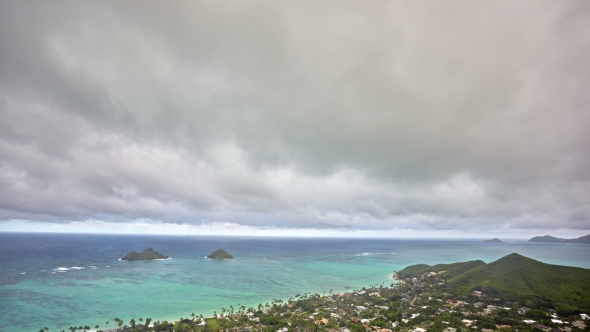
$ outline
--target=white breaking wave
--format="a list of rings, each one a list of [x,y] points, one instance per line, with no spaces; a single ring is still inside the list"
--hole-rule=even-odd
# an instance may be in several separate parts
[[[71,268],[65,267],[59,267],[54,269],[54,271],[61,272],[66,272],[72,270],[81,270],[86,268],[84,267],[79,267],[73,266],[75,267],[69,267]]]
[[[377,252],[379,253],[363,253],[355,255],[356,256],[362,256],[379,255],[394,255],[398,253],[383,253]]]

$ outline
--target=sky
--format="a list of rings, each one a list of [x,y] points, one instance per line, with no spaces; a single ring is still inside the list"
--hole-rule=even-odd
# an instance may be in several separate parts
[[[98,233],[388,237],[490,237],[523,238],[547,234],[575,238],[590,233],[590,1],[583,1],[293,1],[7,1],[0,1],[0,231]]]

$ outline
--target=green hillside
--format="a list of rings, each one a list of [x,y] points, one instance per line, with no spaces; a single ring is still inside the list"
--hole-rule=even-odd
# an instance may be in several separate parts
[[[474,261],[470,261],[462,263],[459,265],[451,269],[446,270],[442,274],[447,278],[452,278],[470,270],[478,267],[486,265],[486,263],[480,260],[476,260]]]
[[[506,301],[517,301],[528,306],[552,307],[562,311],[570,311],[579,310],[586,311],[590,310],[590,269],[553,265],[544,263],[513,253],[487,265],[481,260],[449,264],[440,264],[431,266],[424,264],[413,265],[405,268],[397,273],[401,279],[418,277],[425,272],[436,272],[443,276],[447,282],[442,291],[449,292],[461,297],[468,297],[474,290],[481,291],[489,298],[500,298]]]
[[[490,297],[497,297],[507,300],[518,301],[524,304],[527,300],[545,306],[566,309],[573,309],[578,308],[584,310],[590,309],[590,270],[579,268],[547,264],[513,253],[489,264],[477,267],[469,270],[450,279],[447,286],[457,294],[468,295],[474,290],[482,291]]]
[[[426,272],[435,272],[437,273],[442,272],[445,276],[450,277],[455,276],[475,267],[486,264],[480,260],[472,261],[454,263],[450,264],[439,264],[431,266],[426,264],[420,264],[409,266],[397,272],[399,278],[403,279],[417,276]]]

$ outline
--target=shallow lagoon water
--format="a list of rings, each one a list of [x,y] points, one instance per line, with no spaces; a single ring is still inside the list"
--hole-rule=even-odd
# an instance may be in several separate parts
[[[380,283],[390,284],[392,272],[408,265],[420,263],[435,264],[479,259],[489,262],[514,252],[548,263],[590,268],[590,245],[548,244],[517,242],[502,244],[489,244],[479,240],[320,239],[172,236],[140,236],[33,234],[0,233],[0,332],[37,331],[44,326],[60,331],[71,326],[87,325],[105,327],[105,322],[117,317],[127,322],[132,318],[149,317],[155,320],[174,320],[194,314],[210,315],[224,307],[242,305],[255,307],[277,299],[286,299],[305,292],[342,291],[347,287],[358,288]],[[173,259],[161,261],[119,261],[129,251],[141,251],[149,246]],[[212,261],[204,257],[221,246],[237,258],[229,261]]]

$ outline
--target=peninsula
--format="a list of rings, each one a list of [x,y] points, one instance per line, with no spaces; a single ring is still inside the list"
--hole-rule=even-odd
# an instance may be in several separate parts
[[[122,260],[161,260],[169,258],[168,256],[164,256],[164,255],[156,251],[155,251],[150,247],[146,248],[142,253],[135,252],[135,251],[129,253],[124,257],[120,259]]]
[[[144,332],[171,331],[219,332],[223,331],[280,332],[365,332],[369,331],[386,332],[452,332],[471,331],[492,332],[497,330],[532,332],[568,331],[573,332],[587,330],[587,312],[590,308],[590,293],[586,286],[590,273],[588,269],[546,264],[514,253],[487,264],[480,260],[447,264],[428,265],[422,264],[408,266],[397,273],[398,281],[388,286],[380,284],[342,292],[305,293],[296,295],[288,300],[275,299],[270,303],[250,307],[242,306],[223,308],[211,317],[193,314],[189,317],[170,322],[166,321],[154,321],[150,318],[129,321],[130,328],[119,317],[113,320],[118,323],[116,330]]]
[[[590,244],[590,235],[588,235],[573,239],[567,239],[559,238],[547,235],[543,236],[539,236],[531,238],[528,242],[536,242],[557,243],[577,243]]]
[[[220,248],[209,255],[206,257],[210,259],[221,260],[233,259],[234,257],[224,250],[225,249]]]

